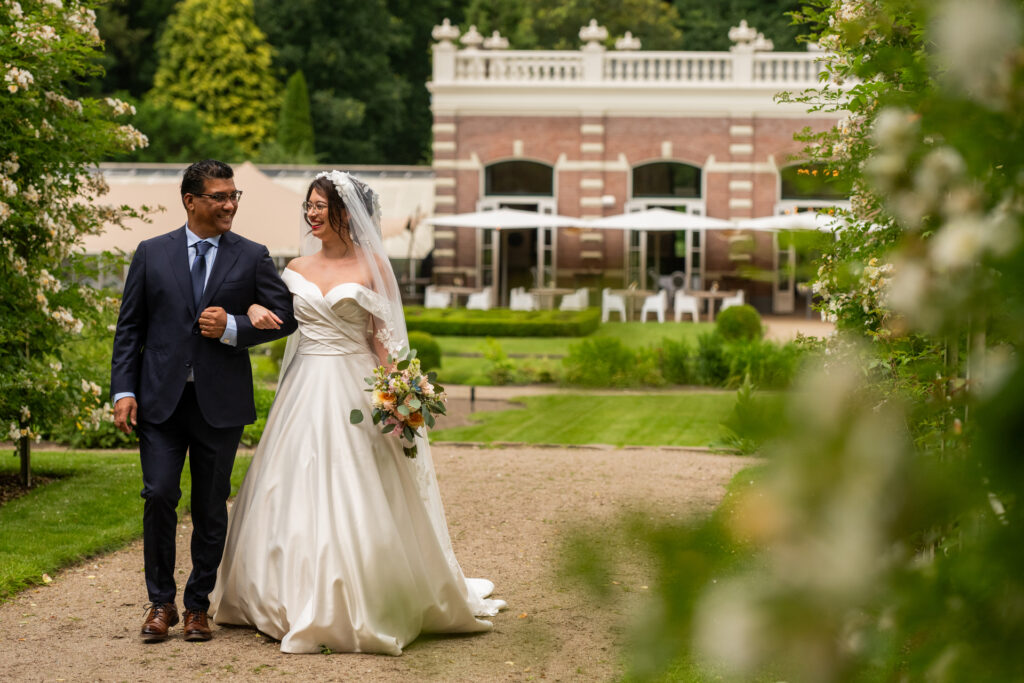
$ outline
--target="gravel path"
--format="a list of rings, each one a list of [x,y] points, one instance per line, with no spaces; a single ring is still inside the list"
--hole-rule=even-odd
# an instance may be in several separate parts
[[[140,542],[57,574],[48,586],[29,590],[0,607],[0,681],[108,681],[212,678],[242,680],[256,679],[410,681],[610,680],[622,670],[616,654],[622,642],[622,615],[641,601],[648,581],[641,567],[619,576],[624,598],[612,607],[598,606],[588,595],[557,578],[558,550],[565,533],[581,522],[615,518],[617,512],[642,502],[662,515],[680,517],[710,511],[722,497],[724,484],[751,460],[677,449],[523,448],[507,449],[443,446],[434,449],[454,544],[467,575],[490,577],[497,585],[496,596],[507,600],[510,608],[494,618],[494,632],[463,637],[423,637],[412,644],[401,657],[358,655],[282,655],[275,644],[246,628],[218,628],[211,643],[184,643],[179,625],[168,642],[146,645],[138,640],[145,599]],[[190,525],[187,519],[179,527],[178,567],[182,584],[186,573]]]

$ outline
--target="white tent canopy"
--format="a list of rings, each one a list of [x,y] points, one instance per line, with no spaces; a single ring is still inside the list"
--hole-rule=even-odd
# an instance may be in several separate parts
[[[580,219],[565,216],[504,208],[493,210],[443,216],[435,216],[425,220],[427,224],[445,227],[463,227],[483,229],[505,229],[551,227],[585,227],[587,223]]]
[[[586,227],[602,229],[627,229],[649,231],[667,231],[713,229],[733,229],[737,226],[730,221],[694,214],[660,208],[652,208],[640,211],[615,215],[593,220],[587,222]]]

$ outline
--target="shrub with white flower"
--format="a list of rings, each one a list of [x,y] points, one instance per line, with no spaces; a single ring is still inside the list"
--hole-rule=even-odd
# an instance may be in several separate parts
[[[94,424],[103,390],[91,377],[83,390],[81,379],[94,370],[63,362],[62,351],[100,322],[107,297],[91,295],[86,287],[68,285],[83,275],[82,245],[86,236],[98,233],[108,221],[119,225],[132,213],[101,203],[106,184],[95,176],[96,163],[117,153],[147,144],[144,136],[116,119],[130,112],[131,106],[114,99],[77,97],[68,87],[96,76],[102,47],[96,30],[93,0],[49,0],[22,2],[0,1],[0,84],[5,90],[0,120],[0,256],[0,284],[4,306],[0,308],[0,422],[16,426],[7,436],[25,441],[46,435],[52,426],[78,414],[85,424]]]

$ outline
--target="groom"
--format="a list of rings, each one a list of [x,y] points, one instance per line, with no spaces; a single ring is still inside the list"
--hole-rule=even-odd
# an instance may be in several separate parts
[[[290,334],[296,328],[290,296],[265,247],[229,232],[243,192],[236,190],[230,166],[208,159],[188,166],[181,182],[181,196],[188,220],[182,228],[138,244],[126,280],[113,346],[111,382],[115,425],[125,433],[137,429],[143,479],[145,577],[150,603],[142,630],[143,641],[163,641],[179,619],[175,601],[176,507],[181,496],[180,481],[187,450],[191,474],[192,570],[184,591],[184,640],[201,641],[212,638],[206,611],[225,543],[230,475],[243,426],[256,420],[250,362],[245,348]],[[260,330],[253,327],[245,313],[253,302],[268,308],[283,322],[278,330]]]

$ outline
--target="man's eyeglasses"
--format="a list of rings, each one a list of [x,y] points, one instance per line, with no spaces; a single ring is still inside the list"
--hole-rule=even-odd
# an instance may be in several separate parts
[[[237,190],[230,193],[216,193],[212,194],[200,193],[192,193],[194,196],[205,197],[210,199],[218,203],[225,203],[230,200],[235,203],[239,202],[243,192],[239,190]]]
[[[308,212],[313,209],[317,212],[321,212],[328,209],[328,204],[323,202],[315,202],[306,201],[302,203],[302,207],[303,211]]]

